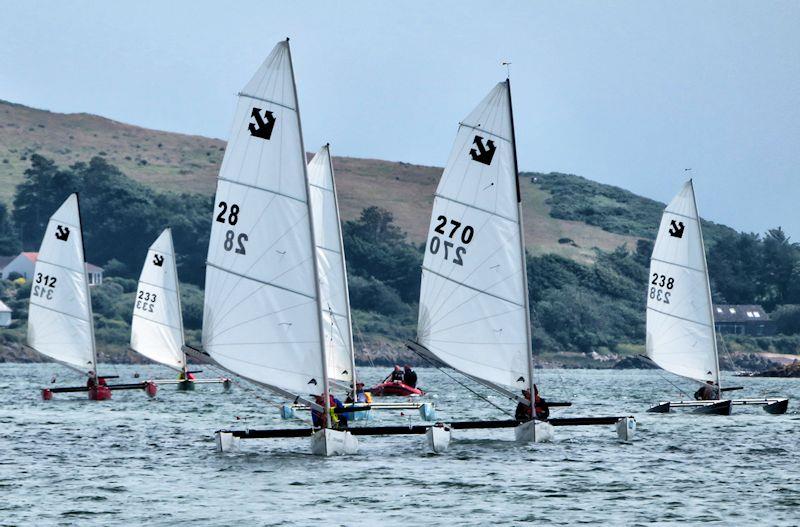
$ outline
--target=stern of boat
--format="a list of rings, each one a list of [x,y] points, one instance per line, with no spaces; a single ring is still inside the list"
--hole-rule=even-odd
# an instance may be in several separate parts
[[[546,422],[535,420],[522,422],[514,428],[515,436],[516,441],[520,443],[545,442],[549,442],[553,440],[554,436],[554,427],[550,424]]]
[[[358,442],[357,438],[347,431],[341,431],[328,428],[324,428],[314,432],[311,437],[311,450],[314,455],[327,457],[339,455],[352,455],[357,453],[358,449]]]

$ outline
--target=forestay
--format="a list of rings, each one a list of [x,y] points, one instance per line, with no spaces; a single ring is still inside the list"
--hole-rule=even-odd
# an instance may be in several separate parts
[[[325,145],[312,159],[308,164],[309,196],[311,201],[316,252],[319,277],[320,305],[325,340],[324,344],[328,366],[328,377],[349,383],[353,382],[353,345],[345,262],[337,198],[329,146]]]
[[[307,196],[306,163],[301,135],[288,42],[280,42],[274,49],[240,94],[233,127],[218,179],[207,262],[203,333],[203,348],[223,367],[253,381],[285,389],[297,394],[322,394],[324,378],[311,225]]]
[[[27,342],[30,347],[43,354],[85,372],[95,372],[96,364],[90,295],[86,271],[78,199],[77,194],[72,194],[51,217],[47,225],[31,281],[31,292],[29,309]]]
[[[455,369],[496,384],[521,388],[528,387],[529,317],[526,308],[527,285],[523,266],[523,243],[521,237],[509,89],[507,83],[499,83],[463,121],[460,125],[452,151],[436,192],[423,263],[418,332],[418,341],[440,359]]]
[[[183,350],[184,340],[179,288],[174,250],[170,228],[164,230],[154,243],[150,246],[141,273],[134,303],[131,331],[131,349],[153,360],[178,370],[185,370],[186,360]]]
[[[710,292],[704,247],[692,183],[690,179],[680,192],[669,204],[664,211],[652,254],[647,290],[647,323],[646,347],[647,355],[659,366],[675,374],[701,381],[719,381],[718,361]]]

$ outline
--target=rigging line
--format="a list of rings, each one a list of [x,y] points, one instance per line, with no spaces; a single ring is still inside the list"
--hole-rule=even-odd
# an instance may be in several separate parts
[[[671,381],[670,379],[663,375],[663,369],[659,366],[656,372],[663,380],[665,380],[675,388],[683,395],[688,398],[694,398],[691,396],[685,392],[678,386]],[[643,358],[655,365],[658,366],[651,358],[642,354],[637,355]]]
[[[513,416],[509,411],[493,402],[478,392],[474,390],[464,383],[454,377],[425,355],[413,349],[411,350],[420,357],[428,362],[434,367],[455,382],[482,400],[493,406],[508,416]]]

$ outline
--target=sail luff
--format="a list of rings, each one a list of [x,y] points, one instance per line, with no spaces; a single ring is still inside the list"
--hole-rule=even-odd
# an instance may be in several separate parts
[[[717,394],[720,399],[722,394],[721,377],[718,349],[714,321],[713,303],[710,285],[710,279],[708,270],[702,226],[700,222],[700,216],[692,179],[689,182],[690,187],[698,224],[699,237],[701,248],[703,268],[705,276],[705,286],[708,302],[709,319],[711,323],[712,338],[715,361],[717,366],[716,370]]]
[[[326,147],[331,178],[332,191],[335,209],[336,227],[338,234],[341,268],[344,290],[346,324],[348,329],[348,338],[345,343],[348,347],[350,357],[353,395],[353,399],[355,402],[357,379],[355,361],[351,311],[345,254],[344,249],[342,228],[336,183],[333,168],[332,157],[330,151],[330,144],[328,143]]]
[[[315,231],[313,227],[314,223],[313,208],[311,203],[308,171],[302,129],[302,121],[299,106],[299,101],[291,54],[291,50],[288,37],[286,42],[289,66],[295,103],[302,159],[302,165],[307,199],[306,200],[310,231],[310,246],[313,263],[316,302],[318,315],[318,324],[320,351],[320,357],[322,365],[324,406],[325,410],[322,422],[324,427],[330,427],[330,383],[325,345],[323,320],[321,314],[321,303],[319,266],[316,256],[317,247]]]
[[[530,316],[529,297],[527,273],[527,268],[521,196],[519,178],[519,171],[516,146],[514,120],[513,117],[513,106],[511,92],[510,79],[506,79],[506,83],[508,92],[509,104],[509,117],[511,125],[511,142],[513,155],[514,169],[516,184],[518,215],[517,223],[519,231],[520,252],[522,272],[522,284],[524,295],[525,323],[527,343],[526,344],[526,350],[527,362],[531,409],[531,416],[535,418],[535,408],[534,399],[535,395],[534,376],[534,367],[532,351],[532,336]],[[533,428],[534,442],[536,432],[535,427]]]

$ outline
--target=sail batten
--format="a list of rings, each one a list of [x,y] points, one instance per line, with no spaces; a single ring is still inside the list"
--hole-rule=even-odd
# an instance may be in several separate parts
[[[517,175],[508,83],[497,84],[476,108],[460,123],[449,159],[436,191],[423,264],[417,341],[438,358],[452,367],[472,376],[498,385],[525,388],[530,386],[528,358],[530,354],[526,300],[527,291],[517,189]]]
[[[53,359],[86,373],[96,374],[96,355],[90,296],[84,251],[78,199],[77,194],[71,194],[48,221],[31,280],[31,294],[29,304],[27,342],[29,347]]]
[[[646,324],[647,322],[646,353],[660,367],[677,375],[700,381],[710,381],[719,382],[719,369],[716,345],[716,340],[704,246],[692,182],[688,181],[679,193],[664,210],[653,250],[648,278]]]
[[[323,368],[321,329],[311,214],[299,114],[288,42],[278,43],[240,93],[233,125],[218,179],[206,267],[206,292],[204,305],[203,346],[212,358],[226,369],[265,386],[273,386],[294,394],[322,394],[325,382]]]

